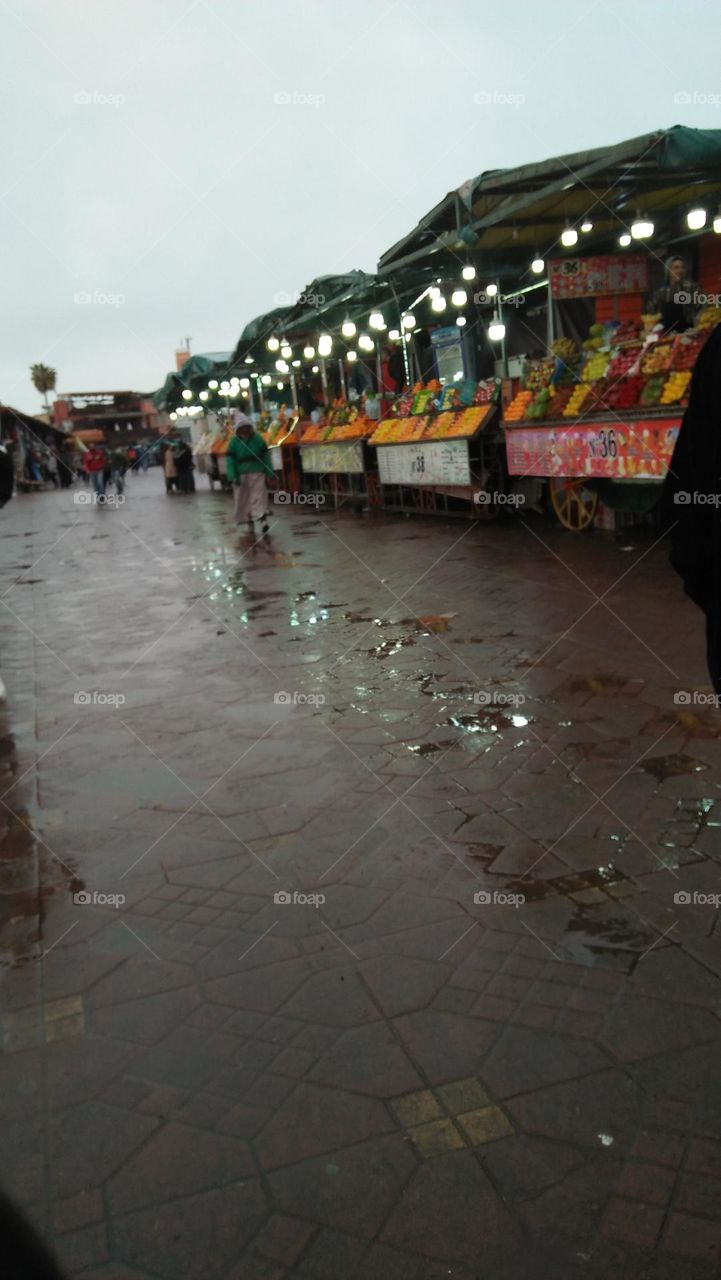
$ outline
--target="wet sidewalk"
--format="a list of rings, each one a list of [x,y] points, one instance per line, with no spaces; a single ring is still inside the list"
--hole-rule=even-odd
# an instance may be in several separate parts
[[[721,1261],[720,942],[721,720],[707,703],[701,622],[650,539],[570,536],[534,517],[477,525],[276,510],[267,542],[239,538],[222,494],[165,497],[154,471],[131,480],[125,505],[101,510],[57,492],[15,499],[0,515],[0,669],[10,696],[0,715],[1,1183],[52,1242],[68,1276],[92,1280],[486,1280],[710,1278]]]

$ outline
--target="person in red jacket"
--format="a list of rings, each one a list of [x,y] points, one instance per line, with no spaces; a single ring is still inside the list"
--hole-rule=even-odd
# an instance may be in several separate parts
[[[105,498],[106,482],[105,473],[107,462],[105,450],[101,446],[92,445],[85,454],[83,461],[84,468],[94,488],[96,496]]]

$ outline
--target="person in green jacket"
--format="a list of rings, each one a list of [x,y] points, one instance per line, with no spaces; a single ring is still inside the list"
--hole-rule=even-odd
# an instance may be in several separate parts
[[[247,522],[250,534],[254,533],[254,519],[260,519],[262,534],[268,533],[268,504],[267,479],[273,476],[268,449],[262,437],[255,431],[249,418],[241,412],[236,419],[235,433],[230,442],[227,453],[227,477],[233,483],[235,520],[238,525]]]

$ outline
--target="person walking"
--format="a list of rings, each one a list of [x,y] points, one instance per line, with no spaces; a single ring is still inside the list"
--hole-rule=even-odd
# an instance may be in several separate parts
[[[178,488],[181,493],[195,493],[194,474],[194,464],[192,452],[187,442],[181,440],[174,458],[178,477]]]
[[[117,495],[122,495],[124,491],[125,475],[128,465],[127,456],[124,450],[120,448],[115,448],[111,454],[111,481],[115,488]]]
[[[172,444],[168,443],[165,448],[163,460],[163,467],[166,489],[166,494],[170,495],[178,486],[178,473]]]
[[[108,465],[105,449],[97,445],[91,445],[84,456],[83,463],[84,469],[93,487],[96,497],[104,501],[106,492],[106,469]]]
[[[56,456],[50,447],[46,451],[44,459],[44,467],[47,478],[53,485],[56,490],[59,486],[58,465]]]
[[[59,454],[58,473],[60,485],[63,489],[70,487],[75,479],[72,464],[72,458],[67,449],[61,448]]]
[[[268,534],[268,503],[267,480],[273,476],[267,445],[260,435],[255,431],[249,418],[240,412],[236,420],[235,433],[228,446],[227,459],[227,475],[233,485],[235,522],[239,525],[247,521],[250,534],[254,533],[254,520],[258,518],[261,522],[261,533]]]

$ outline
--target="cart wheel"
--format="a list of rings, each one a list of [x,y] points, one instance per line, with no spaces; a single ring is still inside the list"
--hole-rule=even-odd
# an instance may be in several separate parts
[[[558,520],[566,528],[575,532],[581,531],[591,526],[595,517],[599,497],[596,492],[587,488],[583,479],[560,477],[549,477],[549,492],[551,504]]]

